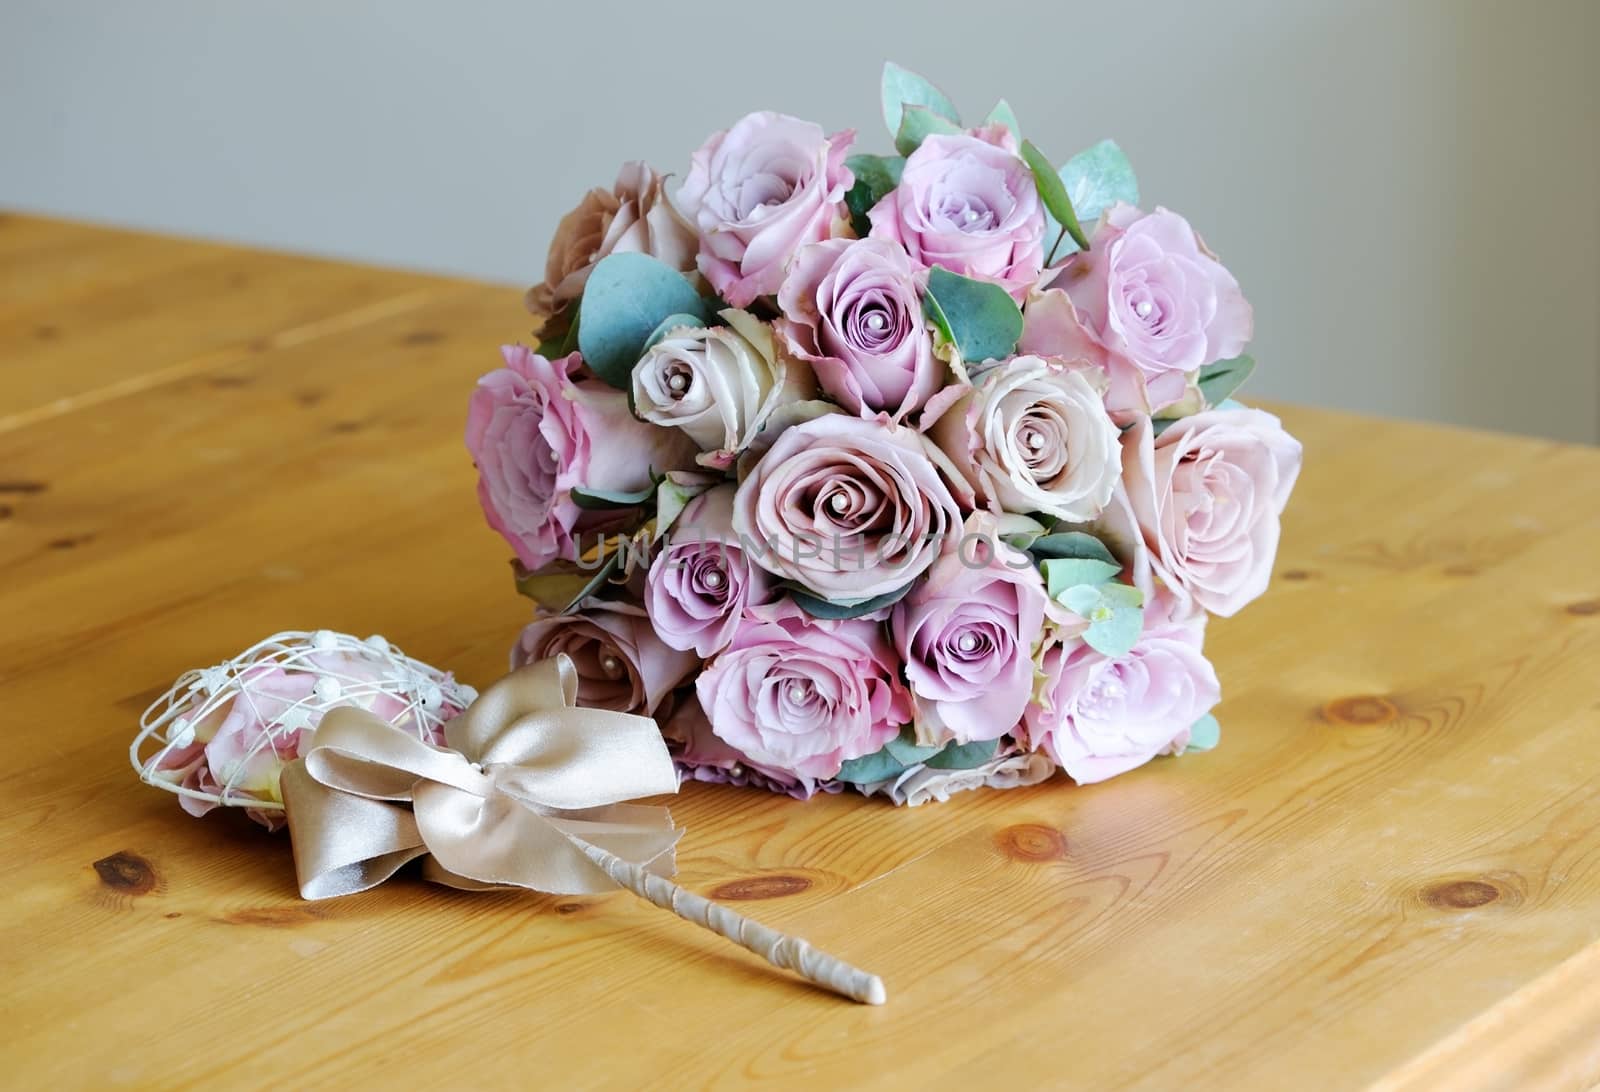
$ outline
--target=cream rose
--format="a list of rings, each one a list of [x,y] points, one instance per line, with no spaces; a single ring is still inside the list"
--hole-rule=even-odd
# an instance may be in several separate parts
[[[1094,519],[1109,502],[1120,473],[1119,432],[1101,402],[1104,379],[1094,370],[1036,356],[1021,356],[991,367],[976,376],[971,387],[951,387],[931,400],[922,425],[971,486],[976,499],[997,512],[1042,513],[1077,523]]]
[[[632,372],[633,409],[641,419],[659,426],[680,429],[701,448],[700,465],[727,470],[780,404],[806,398],[814,391],[814,378],[806,367],[779,354],[770,328],[745,311],[731,309],[720,312],[727,326],[703,328],[685,327],[674,330],[646,352]]]
[[[664,179],[643,162],[625,162],[612,189],[592,188],[579,205],[560,220],[548,254],[545,281],[529,290],[525,301],[530,312],[547,316],[580,297],[590,272],[598,261],[613,253],[637,252],[651,256],[683,272],[695,269],[698,240],[695,232],[671,204],[664,191]]]

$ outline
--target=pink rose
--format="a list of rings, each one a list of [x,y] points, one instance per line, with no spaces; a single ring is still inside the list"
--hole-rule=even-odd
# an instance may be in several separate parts
[[[578,353],[553,362],[519,345],[502,348],[506,367],[481,377],[470,401],[465,440],[479,471],[478,496],[489,524],[505,538],[525,567],[533,571],[558,558],[575,558],[574,534],[590,530],[614,529],[638,513],[581,510],[570,496],[573,488],[629,493],[650,487],[652,474],[694,465],[695,446],[676,430],[655,428],[632,417],[626,395],[595,379],[575,378],[582,363]]]
[[[1302,445],[1283,430],[1277,417],[1257,409],[1208,410],[1179,420],[1155,438],[1149,419],[1138,418],[1123,438],[1123,478],[1131,512],[1149,553],[1152,574],[1182,599],[1188,599],[1213,614],[1229,617],[1267,589],[1280,534],[1279,520],[1300,470]]]
[[[813,779],[801,778],[783,770],[762,766],[715,735],[697,696],[691,693],[677,704],[672,715],[662,726],[662,732],[680,773],[680,784],[686,779],[719,784],[749,785],[804,800],[814,795],[819,788]]]
[[[735,307],[745,307],[758,297],[778,292],[786,264],[802,245],[828,238],[845,217],[843,199],[855,179],[843,163],[855,133],[848,131],[829,137],[815,124],[773,112],[759,112],[745,116],[729,130],[715,134],[693,155],[690,170],[677,197],[684,211],[697,225],[700,235],[699,268],[716,291]]]
[[[1079,784],[1098,782],[1141,765],[1159,753],[1180,751],[1186,745],[1190,728],[1220,700],[1220,686],[1212,666],[1201,653],[1204,619],[1181,623],[1169,622],[1147,612],[1146,629],[1131,651],[1113,660],[1078,642],[1054,646],[1044,655],[1044,702],[1029,705],[1023,722],[1031,746],[1041,749]]]
[[[1148,215],[1123,203],[1109,209],[1091,241],[1091,250],[1073,255],[1057,266],[1047,288],[1027,303],[1022,351],[1087,359],[1105,369],[1112,380],[1106,403],[1123,418],[1180,405],[1198,407],[1198,394],[1191,386],[1200,368],[1238,355],[1253,334],[1253,313],[1233,276],[1216,260],[1182,216],[1161,208]]]
[[[691,674],[699,662],[693,653],[672,649],[658,638],[641,608],[625,602],[587,599],[572,614],[539,616],[524,629],[510,656],[512,669],[565,653],[573,659],[579,677],[578,702],[582,705],[652,716],[672,690]]]
[[[1029,557],[1002,542],[992,517],[976,516],[969,520],[959,546],[948,550],[892,612],[891,631],[916,703],[917,742],[924,745],[997,739],[1019,723],[1033,690],[1033,649],[1042,637],[1047,598],[1042,578]]]
[[[691,501],[675,523],[668,541],[652,563],[646,583],[645,605],[656,634],[668,646],[709,658],[728,644],[746,608],[768,603],[775,593],[769,575],[748,559],[731,527],[735,486],[728,484],[714,488]]]
[[[956,502],[930,459],[930,445],[918,432],[883,421],[828,414],[788,428],[739,484],[732,523],[748,555],[771,573],[799,583],[820,597],[836,602],[859,602],[899,590],[926,571],[940,553],[947,536],[961,524]]]
[[[528,290],[526,301],[529,311],[545,316],[579,298],[593,265],[612,253],[636,252],[649,255],[680,271],[694,270],[698,237],[667,200],[662,178],[643,162],[625,162],[612,189],[592,188],[578,206],[561,219],[548,254],[545,282]]]
[[[779,292],[778,303],[785,316],[774,325],[792,353],[811,363],[821,387],[851,411],[868,417],[875,411],[887,411],[897,420],[921,407],[941,385],[945,368],[935,357],[923,313],[919,283],[923,275],[901,248],[878,238],[861,240],[830,240],[805,246],[798,252]]]
[[[738,628],[730,645],[696,680],[696,689],[716,736],[763,766],[803,778],[824,779],[836,777],[845,761],[875,752],[898,734],[901,726],[911,718],[911,702],[899,679],[899,666],[878,624],[858,620],[830,623],[817,623],[795,610],[768,620],[748,620]]]
[[[870,210],[871,236],[901,244],[918,264],[927,267],[939,266],[965,276],[995,281],[1020,301],[1037,279],[1042,267],[1044,216],[1030,169],[1013,151],[970,134],[929,135],[907,159],[899,184]]]

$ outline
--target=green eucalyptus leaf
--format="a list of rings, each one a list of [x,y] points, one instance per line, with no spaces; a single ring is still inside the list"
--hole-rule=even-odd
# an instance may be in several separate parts
[[[1114,562],[1091,558],[1046,558],[1039,565],[1046,579],[1048,592],[1052,598],[1057,597],[1068,588],[1080,585],[1099,585],[1115,577],[1120,571],[1120,566]]]
[[[906,768],[922,763],[940,752],[941,745],[922,746],[916,743],[914,728],[908,725],[901,729],[900,735],[886,745],[886,749]]]
[[[962,745],[951,744],[925,761],[924,765],[929,769],[952,770],[968,769],[982,765],[992,759],[998,747],[998,740],[973,741]]]
[[[1081,221],[1095,222],[1106,209],[1119,202],[1137,206],[1139,202],[1138,185],[1130,162],[1117,144],[1108,138],[1072,157],[1059,171],[1075,213]]]
[[[1106,656],[1115,658],[1127,654],[1137,642],[1142,631],[1143,621],[1142,611],[1136,608],[1109,608],[1109,617],[1093,621],[1084,633],[1083,638],[1092,648]]]
[[[1018,141],[1022,139],[1020,125],[1012,107],[1003,97],[985,118],[985,124],[1003,124]]]
[[[899,134],[905,105],[915,105],[925,107],[931,112],[953,123],[959,124],[959,116],[951,100],[931,83],[919,75],[891,62],[886,62],[883,70],[880,93],[883,118],[888,132],[894,137]]]
[[[1117,583],[1109,583],[1101,585],[1080,584],[1067,587],[1056,596],[1057,601],[1090,623],[1082,638],[1092,647],[1106,656],[1115,657],[1126,654],[1138,640],[1143,627],[1143,593],[1131,586]]]
[[[864,238],[870,231],[871,225],[867,215],[871,208],[899,183],[905,160],[901,157],[889,157],[865,154],[859,154],[846,158],[846,165],[852,172],[856,181],[845,197],[852,225],[857,235]]]
[[[1097,560],[1110,564],[1118,564],[1114,555],[1099,538],[1085,532],[1073,531],[1052,533],[1035,539],[1026,548],[1039,561],[1052,558],[1073,558]]]
[[[895,136],[895,149],[904,156],[909,156],[919,147],[925,138],[931,135],[949,135],[963,132],[960,126],[923,106],[908,104],[904,108],[900,126]]]
[[[1024,326],[1022,313],[1010,295],[998,285],[965,277],[936,266],[930,270],[924,309],[943,337],[955,345],[963,361],[973,363],[1011,356]]]
[[[574,488],[570,490],[571,498],[578,508],[589,510],[607,510],[636,508],[648,503],[655,494],[657,488],[653,486],[636,492],[623,492]]]
[[[1191,727],[1189,740],[1184,753],[1193,752],[1208,751],[1216,747],[1220,741],[1220,726],[1214,715],[1208,714],[1199,720]]]
[[[1081,584],[1067,587],[1055,598],[1073,612],[1083,618],[1090,618],[1095,610],[1104,606],[1100,589],[1092,585]]]
[[[1108,583],[1098,588],[1103,602],[1115,608],[1142,608],[1144,601],[1144,595],[1139,589],[1130,585],[1118,583]]]
[[[1040,199],[1056,225],[1056,235],[1062,230],[1082,249],[1088,249],[1089,244],[1083,232],[1065,184],[1053,165],[1031,141],[1025,140],[1021,142],[1021,154],[1033,175]]]
[[[836,620],[856,618],[896,603],[910,591],[913,582],[897,590],[872,598],[851,602],[834,602],[817,596],[808,590],[792,583],[784,582],[781,585],[799,607],[813,617],[825,620]]]
[[[1073,157],[1057,172],[1065,189],[1069,203],[1079,224],[1096,222],[1105,210],[1119,201],[1137,206],[1139,199],[1139,190],[1130,163],[1114,141],[1105,140]],[[1046,239],[1054,239],[1061,233],[1061,222],[1047,209]],[[1062,254],[1069,254],[1080,248],[1075,236],[1057,251]]]
[[[623,390],[631,388],[631,374],[652,334],[671,316],[693,316],[705,324],[712,317],[706,303],[683,274],[658,260],[638,252],[611,254],[595,265],[587,280],[581,302],[582,320],[578,327],[578,345],[586,363],[605,383]]]
[[[1207,365],[1200,370],[1198,384],[1207,405],[1218,409],[1250,376],[1255,368],[1255,362],[1249,354]]]
[[[895,757],[888,746],[872,754],[845,761],[838,775],[838,779],[854,784],[863,784],[889,780],[898,776],[906,770],[907,765]]]
[[[666,316],[644,341],[643,348],[646,352],[672,331],[681,328],[704,328],[709,324],[699,316],[685,313],[679,313]]]

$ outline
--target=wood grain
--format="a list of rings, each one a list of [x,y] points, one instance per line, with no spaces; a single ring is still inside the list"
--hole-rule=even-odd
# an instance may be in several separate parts
[[[1592,449],[1293,408],[1281,411],[1308,450],[1271,593],[1238,619],[1214,624],[1207,647],[1225,683],[1223,746],[1088,788],[1052,783],[906,811],[841,796],[800,803],[751,791],[691,785],[672,805],[685,825],[680,881],[884,975],[892,998],[882,1010],[844,1004],[622,894],[585,899],[461,894],[406,881],[328,904],[297,899],[287,843],[228,813],[193,821],[126,769],[124,749],[142,706],[185,668],[211,662],[276,628],[325,626],[384,635],[479,684],[497,675],[524,609],[511,591],[502,544],[480,522],[460,430],[469,385],[525,327],[516,291],[7,216],[0,231],[0,676],[9,759],[0,778],[3,1070],[18,1087],[372,1085],[732,1086],[752,1081],[860,1086],[1233,1088],[1579,1087],[1599,1075],[1600,863],[1600,454]]]

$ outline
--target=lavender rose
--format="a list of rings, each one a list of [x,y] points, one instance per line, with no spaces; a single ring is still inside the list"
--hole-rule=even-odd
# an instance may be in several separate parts
[[[918,264],[1002,284],[1016,299],[1022,299],[1037,279],[1042,266],[1044,217],[1031,172],[1013,150],[970,134],[929,135],[907,159],[899,185],[870,210],[871,236],[902,245]]]
[[[966,480],[976,498],[996,512],[1041,513],[1077,523],[1094,519],[1109,501],[1120,471],[1119,430],[1105,410],[1100,394],[1104,380],[1089,368],[1033,356],[1021,356],[976,374],[972,387],[953,387],[931,400],[922,425]]]
[[[779,406],[804,399],[814,392],[813,377],[805,367],[788,360],[777,351],[770,328],[747,312],[729,308],[720,313],[727,326],[672,329],[644,354],[632,373],[633,402],[639,418],[661,427],[681,430],[703,451],[695,460],[708,467],[727,470]]]
[[[652,716],[670,692],[693,672],[699,663],[693,653],[671,649],[658,638],[641,608],[625,602],[588,599],[572,614],[539,616],[523,630],[511,653],[512,669],[565,653],[573,659],[579,677],[578,704]]]
[[[901,248],[878,238],[861,240],[831,240],[806,246],[797,253],[777,297],[784,316],[774,325],[790,351],[811,364],[823,389],[852,412],[867,416],[876,411],[887,411],[897,420],[921,407],[940,386],[945,368],[935,357],[923,314],[919,284],[922,274]]]
[[[836,777],[845,761],[875,752],[896,736],[911,716],[911,702],[898,677],[898,665],[879,625],[859,620],[817,623],[795,610],[763,620],[749,619],[738,628],[730,645],[696,680],[697,693],[716,735],[760,765],[810,780]]]
[[[714,135],[692,156],[691,168],[677,199],[700,232],[699,268],[716,291],[736,307],[745,307],[758,297],[777,292],[787,263],[800,246],[830,237],[844,221],[843,199],[855,179],[843,163],[855,135],[851,130],[829,137],[815,124],[773,112],[758,112],[746,116],[728,130]]]
[[[947,536],[961,523],[956,503],[931,461],[927,442],[915,431],[883,422],[830,413],[786,429],[740,484],[735,500],[733,527],[755,562],[778,576],[797,581],[820,597],[837,602],[859,602],[901,589],[932,566]]]
[[[730,484],[716,487],[691,501],[674,525],[668,542],[651,565],[646,583],[645,598],[647,612],[658,637],[668,646],[709,658],[728,644],[745,609],[771,602],[774,592],[770,576],[747,558],[731,528],[735,488]]]
[[[1021,345],[1024,351],[1088,359],[1106,370],[1112,382],[1106,403],[1124,419],[1165,409],[1199,409],[1199,394],[1192,384],[1202,366],[1238,355],[1253,334],[1252,310],[1233,276],[1209,252],[1184,217],[1161,208],[1148,215],[1123,203],[1110,208],[1093,236],[1089,252],[1074,254],[1057,267],[1048,287],[1027,304]]]
[[[482,377],[470,400],[465,442],[478,468],[478,496],[489,524],[506,539],[524,566],[535,570],[553,560],[575,558],[574,535],[585,531],[613,529],[635,514],[581,510],[571,498],[571,489],[631,492],[649,487],[652,473],[693,466],[693,446],[675,431],[656,429],[633,418],[625,395],[597,380],[575,378],[582,363],[578,353],[553,362],[519,345],[502,348],[505,367]]]
[[[545,316],[579,298],[593,265],[612,253],[638,252],[654,257],[680,271],[694,270],[698,236],[665,197],[663,178],[642,162],[625,162],[612,189],[592,188],[577,207],[560,220],[548,255],[545,281],[529,290],[526,299],[528,310]]]
[[[1181,623],[1151,620],[1147,611],[1146,630],[1132,650],[1120,658],[1111,659],[1078,642],[1054,646],[1043,656],[1044,702],[1030,705],[1024,719],[1025,733],[1032,746],[1043,751],[1081,785],[1101,781],[1143,764],[1158,754],[1181,751],[1188,741],[1190,728],[1220,700],[1220,686],[1213,668],[1201,653],[1204,619]]]
[[[1280,535],[1279,520],[1300,470],[1302,445],[1283,430],[1277,417],[1257,409],[1208,410],[1179,420],[1155,438],[1149,419],[1138,419],[1123,438],[1123,477],[1131,511],[1149,553],[1152,574],[1172,591],[1214,614],[1229,617],[1267,589]]]
[[[916,731],[918,744],[931,745],[953,740],[959,743],[1000,738],[1018,724],[1029,701],[1034,681],[1033,649],[1042,637],[1047,598],[1041,575],[1027,556],[1002,542],[992,517],[976,516],[969,520],[958,546],[947,551],[893,611],[890,629],[916,703]]]

